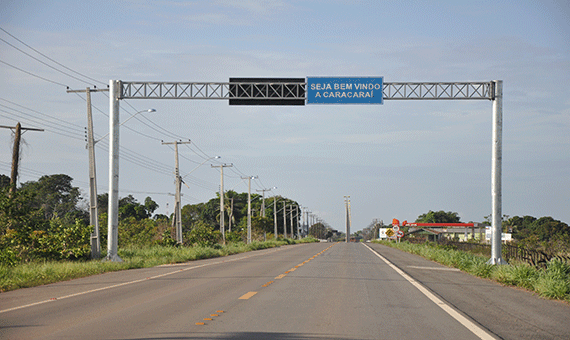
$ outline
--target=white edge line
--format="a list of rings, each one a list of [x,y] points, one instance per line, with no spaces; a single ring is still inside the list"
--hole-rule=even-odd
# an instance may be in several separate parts
[[[64,299],[74,297],[91,293],[123,286],[141,282],[158,278],[189,270],[218,264],[223,263],[232,262],[248,258],[278,251],[285,248],[279,247],[272,251],[266,252],[240,257],[233,259],[224,260],[190,267],[150,277],[136,280],[99,288],[87,291],[81,292],[59,297],[41,301],[25,305],[15,307],[3,310],[0,310],[0,314],[16,310],[34,306],[50,302],[53,302]],[[161,267],[162,266],[157,266],[153,268]]]
[[[496,338],[480,327],[476,324],[459,313],[454,309],[432,293],[420,283],[415,280],[381,255],[365,244],[362,244],[365,246],[388,265],[409,282],[433,302],[441,308],[452,317],[481,339],[488,340]]]
[[[414,266],[406,266],[409,268],[419,269],[430,270],[449,271],[460,272],[460,270],[456,268],[437,267],[432,267]]]

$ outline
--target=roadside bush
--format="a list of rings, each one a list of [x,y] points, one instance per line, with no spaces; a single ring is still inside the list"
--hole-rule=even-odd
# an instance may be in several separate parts
[[[184,244],[191,246],[208,247],[212,247],[220,241],[221,237],[221,233],[213,228],[202,222],[198,222],[191,231],[186,234],[184,238]]]
[[[537,280],[535,287],[536,291],[543,296],[551,298],[570,300],[570,265],[567,264],[557,259],[553,259],[548,264],[547,268]]]

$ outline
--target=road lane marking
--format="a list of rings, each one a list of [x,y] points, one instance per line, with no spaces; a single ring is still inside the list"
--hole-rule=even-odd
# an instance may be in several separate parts
[[[462,315],[427,289],[420,283],[408,275],[395,265],[364,243],[362,244],[409,282],[433,302],[470,331],[481,339],[487,340],[496,339],[496,338],[472,321]]]
[[[456,268],[437,267],[431,267],[413,266],[407,266],[408,268],[421,269],[430,270],[449,271],[455,271],[460,272],[460,270]]]
[[[250,298],[256,294],[258,293],[256,292],[249,292],[245,294],[240,297],[239,299],[246,300]]]

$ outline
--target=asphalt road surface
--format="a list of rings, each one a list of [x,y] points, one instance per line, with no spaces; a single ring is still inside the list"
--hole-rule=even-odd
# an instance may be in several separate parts
[[[0,339],[324,339],[570,339],[570,306],[564,303],[542,299],[528,292],[503,286],[471,276],[404,252],[376,244],[340,243],[320,243],[295,245],[182,264],[112,273],[0,294]]]

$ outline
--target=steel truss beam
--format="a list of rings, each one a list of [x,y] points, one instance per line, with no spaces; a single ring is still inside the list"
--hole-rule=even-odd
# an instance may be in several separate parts
[[[245,99],[274,99],[278,100],[289,99],[306,99],[306,83],[265,83],[205,82],[133,82],[125,81],[120,83],[120,99]],[[383,94],[385,100],[494,100],[494,82],[450,82],[446,83],[440,82],[397,82],[393,83],[384,83]]]

